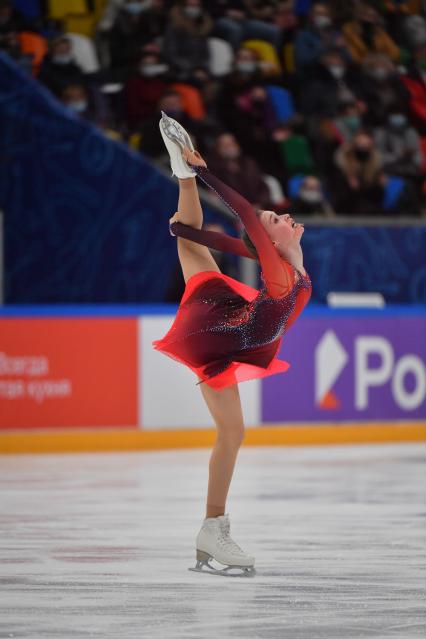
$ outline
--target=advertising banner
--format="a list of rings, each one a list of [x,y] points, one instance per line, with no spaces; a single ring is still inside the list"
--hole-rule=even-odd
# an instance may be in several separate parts
[[[300,318],[283,339],[280,356],[292,365],[287,373],[262,380],[262,422],[304,422],[308,421],[329,422],[337,421],[406,420],[426,419],[426,317],[387,315],[381,317],[361,316],[341,317],[328,314],[324,316]]]
[[[137,319],[115,319],[69,318],[33,319],[0,319],[0,428],[65,427],[137,427],[138,419],[137,375]]]

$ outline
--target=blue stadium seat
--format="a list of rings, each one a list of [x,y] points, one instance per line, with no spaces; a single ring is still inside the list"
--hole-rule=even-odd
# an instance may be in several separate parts
[[[274,112],[277,118],[280,122],[284,122],[293,117],[295,112],[293,99],[289,91],[281,87],[272,85],[267,85],[266,90],[273,107]]]
[[[405,185],[405,182],[402,178],[394,176],[390,176],[388,180],[384,190],[382,205],[385,211],[390,211],[394,208],[398,201],[401,195]]]

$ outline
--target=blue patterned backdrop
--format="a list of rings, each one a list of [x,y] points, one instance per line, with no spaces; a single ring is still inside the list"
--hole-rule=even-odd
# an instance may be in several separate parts
[[[92,126],[81,121],[65,109],[38,83],[28,78],[4,55],[0,53],[0,206],[5,212],[5,298],[8,303],[83,302],[121,302],[162,301],[177,259],[176,240],[168,233],[168,218],[176,211],[178,191],[174,181],[165,177],[141,156],[122,145],[106,138]],[[205,206],[206,220],[215,220],[215,213]]]
[[[154,302],[163,300],[176,259],[175,240],[169,236],[167,220],[176,209],[177,187],[141,157],[123,145],[107,139],[93,127],[80,121],[66,110],[40,85],[27,77],[4,55],[0,55],[0,206],[5,212],[5,300],[9,303],[86,302]],[[426,302],[426,227],[313,227],[306,228],[303,242],[306,266],[313,280],[313,300],[324,302],[328,291],[382,291],[389,302]],[[216,214],[206,206],[206,220],[213,220]]]

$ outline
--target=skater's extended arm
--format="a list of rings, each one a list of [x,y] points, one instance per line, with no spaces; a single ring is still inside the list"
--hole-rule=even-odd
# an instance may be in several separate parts
[[[170,225],[170,230],[172,234],[178,236],[219,251],[232,253],[246,258],[256,259],[254,255],[250,253],[246,246],[242,240],[219,232],[201,230],[188,225],[183,224],[179,222],[172,222]]]
[[[281,258],[273,243],[250,203],[242,196],[209,172],[207,168],[200,166],[193,166],[201,180],[214,191],[235,215],[239,217],[256,249],[259,257],[260,264],[268,293],[275,298],[286,296],[294,286],[294,271],[292,266]]]

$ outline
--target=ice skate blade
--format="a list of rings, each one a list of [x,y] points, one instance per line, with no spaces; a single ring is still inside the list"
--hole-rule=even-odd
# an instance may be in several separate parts
[[[189,571],[193,571],[202,573],[206,574],[217,575],[226,577],[245,578],[251,578],[255,576],[257,571],[252,567],[241,567],[231,566],[225,568],[221,570],[217,570],[212,568],[202,568],[192,567],[188,568]],[[241,571],[237,573],[232,573],[228,571],[232,570],[237,570]]]
[[[196,567],[187,569],[191,571],[200,572],[210,574],[231,577],[254,577],[256,573],[254,566],[244,566],[232,565],[226,566],[220,570],[211,565],[213,558],[209,554],[199,550],[197,550],[197,556]]]
[[[161,126],[164,133],[168,139],[172,141],[178,145],[182,152],[186,146],[192,150],[193,150],[192,142],[189,136],[185,130],[180,128],[177,122],[170,118],[162,111],[162,117],[160,121]]]

